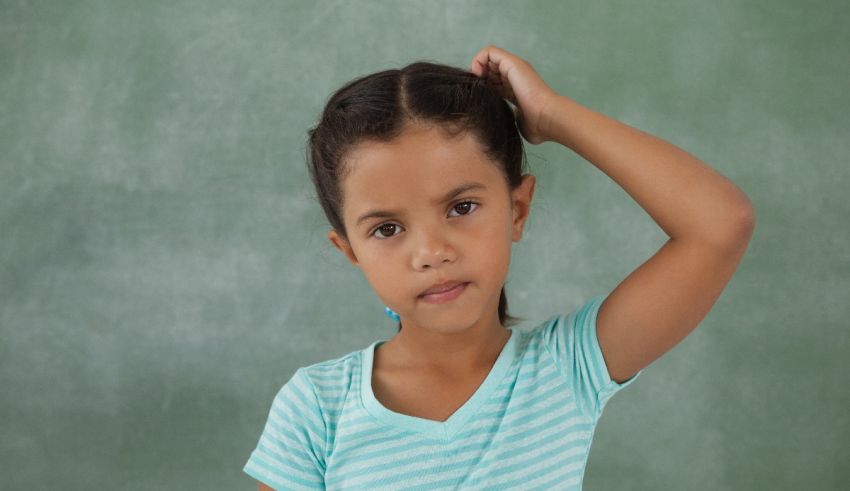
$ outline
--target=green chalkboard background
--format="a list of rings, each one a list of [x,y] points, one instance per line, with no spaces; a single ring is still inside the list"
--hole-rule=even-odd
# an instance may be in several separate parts
[[[756,206],[757,226],[750,246],[730,284],[696,332],[646,369],[640,380],[611,401],[597,429],[585,479],[586,490],[848,489],[850,483],[850,199],[850,94],[850,7],[845,1],[367,1],[0,1],[0,489],[256,489],[256,482],[241,471],[262,430],[273,396],[298,367],[344,355],[396,332],[365,278],[332,246],[304,164],[305,138],[331,92],[353,77],[423,59],[467,67],[473,54],[490,42],[530,60],[550,86],[589,107],[668,140],[702,159],[741,187]],[[515,246],[507,290],[512,313],[527,319],[519,328],[574,308],[594,294],[608,292],[665,243],[666,235],[616,183],[567,148],[547,143],[526,148],[538,185],[526,238]]]

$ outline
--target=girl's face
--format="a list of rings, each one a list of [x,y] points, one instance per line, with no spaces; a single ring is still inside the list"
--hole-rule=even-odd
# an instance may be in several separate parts
[[[487,329],[498,323],[498,300],[509,269],[512,242],[520,241],[533,194],[535,179],[533,175],[524,174],[521,186],[511,192],[497,165],[488,160],[476,138],[469,132],[451,140],[439,126],[412,126],[391,143],[365,142],[354,148],[345,158],[349,173],[342,183],[343,201],[343,219],[348,236],[348,242],[332,230],[328,238],[354,264],[360,268],[383,303],[400,315],[405,332],[409,326],[449,335],[476,326]],[[435,284],[453,280],[469,282],[459,297],[444,303],[428,303],[420,295]]]

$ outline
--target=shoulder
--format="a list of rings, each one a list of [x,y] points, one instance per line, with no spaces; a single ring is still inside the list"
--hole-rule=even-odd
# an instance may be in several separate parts
[[[336,358],[325,360],[301,367],[296,372],[307,379],[314,384],[320,384],[329,380],[340,381],[350,379],[353,374],[359,369],[361,365],[363,348],[348,353]]]
[[[362,350],[355,350],[339,357],[318,362],[298,368],[288,381],[281,387],[278,397],[292,397],[293,389],[297,389],[297,396],[302,403],[317,406],[319,411],[324,412],[324,408],[330,405],[337,405],[339,400],[349,392],[358,376],[362,360]]]

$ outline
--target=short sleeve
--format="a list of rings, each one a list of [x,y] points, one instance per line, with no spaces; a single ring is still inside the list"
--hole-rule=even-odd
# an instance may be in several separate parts
[[[242,470],[250,476],[277,490],[307,490],[324,489],[324,483],[326,427],[314,386],[303,369],[299,368],[277,393],[272,403],[265,426],[256,447]]]
[[[557,315],[544,325],[542,334],[544,343],[554,358],[556,364],[572,389],[580,409],[594,421],[598,420],[607,401],[616,393],[634,382],[643,370],[637,372],[634,376],[620,384],[611,379],[608,368],[603,356],[596,333],[596,320],[598,311],[607,294],[593,296],[581,306],[567,315]]]

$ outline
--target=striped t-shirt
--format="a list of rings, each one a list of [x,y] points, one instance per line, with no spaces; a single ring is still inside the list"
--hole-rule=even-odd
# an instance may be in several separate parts
[[[274,489],[392,490],[495,489],[580,490],[594,430],[607,401],[617,392],[635,381],[642,371],[620,385],[610,378],[596,335],[596,315],[605,295],[597,295],[568,315],[558,314],[529,330],[510,329],[512,333],[485,380],[466,402],[444,422],[397,413],[383,406],[372,393],[371,374],[375,347],[386,340],[377,341],[365,348],[334,359],[299,368],[275,395],[263,432],[243,471]]]

